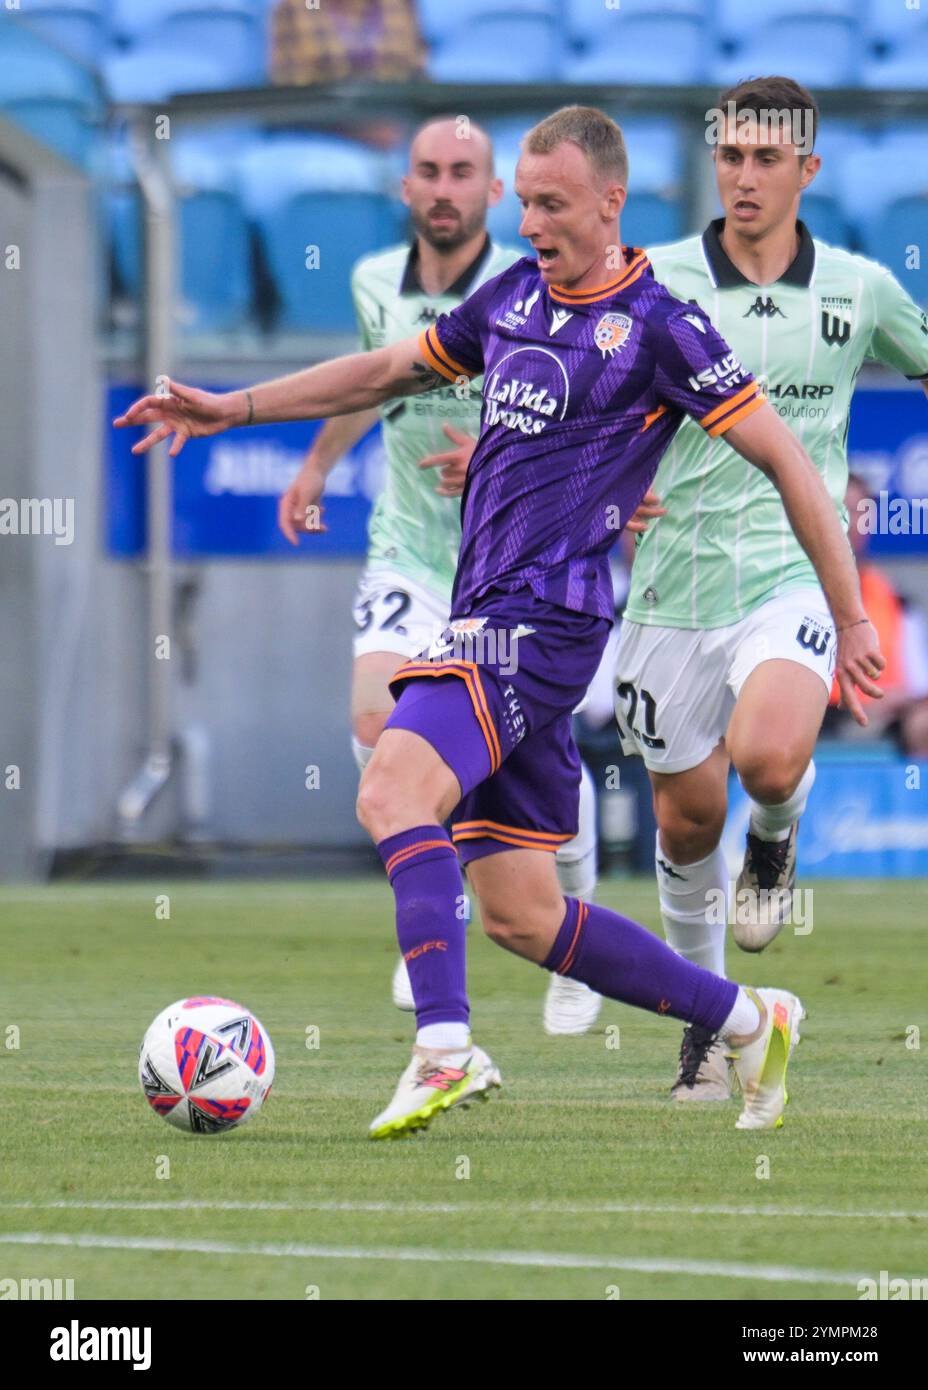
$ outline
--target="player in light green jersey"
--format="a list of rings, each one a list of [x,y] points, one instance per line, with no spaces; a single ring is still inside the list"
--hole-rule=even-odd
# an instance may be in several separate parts
[[[757,470],[747,470],[725,443],[684,422],[663,459],[654,486],[666,512],[638,540],[616,669],[616,712],[624,748],[643,755],[651,776],[659,830],[655,864],[666,940],[682,955],[723,975],[729,876],[719,844],[727,812],[727,776],[732,763],[753,802],[733,930],[739,946],[761,951],[790,916],[798,822],[814,779],[813,750],[829,697],[837,646],[834,623],[807,557],[795,539],[776,490]],[[648,250],[656,275],[677,297],[699,303],[742,362],[759,377],[771,402],[808,451],[846,523],[848,409],[863,360],[879,360],[911,379],[928,379],[928,320],[886,269],[876,263],[820,242],[797,219],[801,194],[814,180],[822,160],[795,135],[818,117],[812,94],[785,77],[746,81],[719,98],[719,111],[730,113],[713,155],[723,216],[699,236]],[[722,1044],[699,1029],[687,1028],[673,1094],[676,1099],[726,1099],[730,1093]],[[861,724],[867,722],[853,688],[842,681],[843,701]],[[803,117],[794,127],[768,119],[783,110]]]
[[[368,763],[394,702],[387,685],[401,664],[430,645],[449,623],[451,594],[461,536],[459,486],[447,487],[444,479],[460,459],[468,459],[481,423],[482,379],[463,379],[423,395],[402,398],[378,410],[338,417],[326,423],[312,445],[300,473],[280,500],[279,521],[284,534],[296,545],[299,534],[319,529],[321,500],[327,475],[340,458],[381,418],[388,467],[385,485],[370,517],[368,554],[354,603],[355,636],[351,701],[353,753],[360,771]],[[491,140],[472,122],[441,118],[426,123],[414,136],[402,189],[415,231],[415,242],[363,258],[352,272],[352,290],[363,348],[367,351],[410,338],[514,262],[523,252],[494,244],[486,232],[486,213],[502,196],[502,183],[494,176]],[[557,852],[558,868],[565,893],[591,898],[596,879],[595,788],[584,767],[579,834]],[[554,1034],[587,1031],[598,1015],[601,999],[579,982],[552,975],[545,1006],[545,1028]],[[414,1008],[405,963],[400,959],[393,978],[393,998],[399,1008]]]

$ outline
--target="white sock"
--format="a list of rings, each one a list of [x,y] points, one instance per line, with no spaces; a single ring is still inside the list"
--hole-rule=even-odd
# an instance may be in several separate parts
[[[351,742],[353,757],[359,772],[363,772],[370,760],[374,752],[374,748],[361,744],[357,738],[352,735]]]
[[[556,855],[556,866],[561,889],[564,894],[586,901],[592,901],[597,881],[597,844],[596,789],[591,775],[585,764],[581,764],[581,779],[580,783],[578,833],[573,839],[560,847]]]
[[[432,1049],[449,1049],[457,1051],[467,1049],[470,1039],[470,1029],[468,1023],[454,1022],[446,1022],[427,1025],[417,1030],[416,1044],[421,1047]]]
[[[751,800],[750,830],[761,839],[769,841],[779,841],[787,838],[791,824],[801,816],[805,809],[808,797],[815,780],[815,764],[811,760],[793,794],[786,802],[773,805],[767,805]]]
[[[673,863],[662,851],[659,834],[656,843],[656,866],[661,916],[666,940],[673,950],[683,958],[720,976],[725,977],[725,952],[728,906],[728,868],[720,846],[697,863],[682,866]]]
[[[724,1039],[732,1036],[745,1037],[754,1033],[759,1027],[761,1015],[756,1003],[743,987],[739,987],[734,1006],[719,1031]]]

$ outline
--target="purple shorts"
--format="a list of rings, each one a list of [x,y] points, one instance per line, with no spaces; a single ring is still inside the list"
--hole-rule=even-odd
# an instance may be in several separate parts
[[[389,685],[397,703],[385,726],[409,730],[424,738],[456,774],[463,796],[452,815],[452,837],[463,863],[514,847],[553,851],[576,835],[578,827],[580,760],[572,734],[572,714],[596,672],[610,627],[608,619],[577,613],[539,600],[530,589],[511,594],[492,589],[466,618],[455,619],[430,649],[402,665]]]

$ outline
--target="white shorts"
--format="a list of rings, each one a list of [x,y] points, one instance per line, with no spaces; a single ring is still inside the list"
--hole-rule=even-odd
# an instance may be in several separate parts
[[[354,658],[372,652],[390,652],[408,658],[416,655],[430,645],[448,625],[450,619],[448,598],[424,587],[395,570],[380,566],[368,566],[361,574],[353,606],[353,614],[356,630],[353,644]]]
[[[615,677],[615,710],[623,752],[642,756],[649,771],[675,773],[693,768],[705,760],[725,734],[736,700],[746,679],[757,666],[769,659],[789,659],[817,673],[830,692],[837,649],[832,617],[819,586],[795,587],[761,605],[738,623],[705,631],[642,625],[628,620],[622,623]]]

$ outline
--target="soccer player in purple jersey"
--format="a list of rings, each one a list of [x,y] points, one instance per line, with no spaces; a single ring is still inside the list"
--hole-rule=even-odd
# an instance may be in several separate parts
[[[571,734],[571,714],[597,668],[613,613],[607,553],[649,487],[661,455],[686,413],[729,442],[777,485],[793,527],[817,571],[839,630],[838,667],[866,691],[883,664],[864,614],[850,549],[823,484],[809,459],[699,308],[673,299],[653,278],[645,252],[620,246],[619,217],[626,197],[627,159],[620,129],[600,111],[570,106],[541,122],[526,135],[515,184],[525,212],[521,230],[538,255],[518,261],[415,340],[320,365],[249,390],[213,395],[172,383],[169,396],[143,396],[116,423],[157,425],[134,451],[173,435],[172,456],[188,438],[254,422],[334,416],[484,372],[484,413],[463,496],[463,535],[448,632],[426,652],[400,669],[392,687],[398,701],[360,784],[358,816],[376,843],[395,894],[398,936],[416,999],[418,1032],[414,1054],[389,1105],[370,1126],[371,1138],[388,1138],[422,1127],[438,1112],[501,1084],[497,1067],[470,1039],[465,973],[465,912],[460,865],[466,863],[487,933],[498,943],[549,970],[580,980],[604,995],[720,1033],[730,1047],[745,1102],[736,1126],[765,1129],[782,1123],[787,1065],[802,1014],[801,1002],[787,990],[743,988],[683,959],[644,928],[615,912],[562,895],[552,852],[577,831],[579,761]]]

